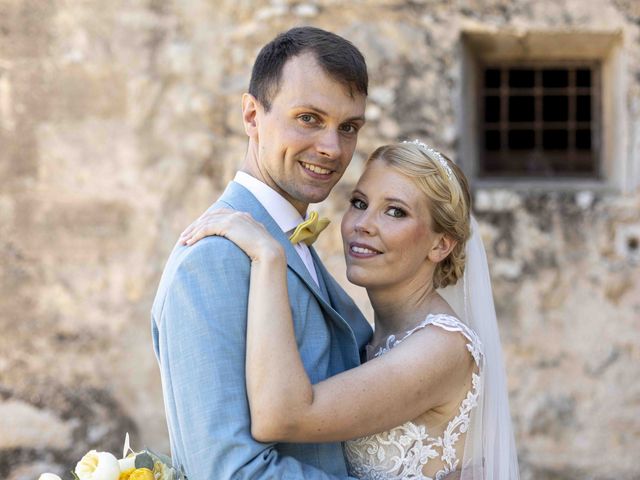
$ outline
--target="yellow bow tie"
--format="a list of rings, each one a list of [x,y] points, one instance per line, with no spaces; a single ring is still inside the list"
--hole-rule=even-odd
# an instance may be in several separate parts
[[[319,218],[318,213],[314,211],[311,211],[308,219],[298,225],[289,239],[294,244],[302,242],[309,246],[315,241],[323,230],[329,225],[330,221],[328,218]]]

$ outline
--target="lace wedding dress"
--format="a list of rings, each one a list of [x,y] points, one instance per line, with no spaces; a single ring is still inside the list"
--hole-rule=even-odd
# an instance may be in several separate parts
[[[475,362],[477,369],[472,375],[472,385],[456,412],[443,429],[438,427],[439,433],[430,432],[428,428],[419,422],[409,421],[388,431],[345,442],[344,447],[350,475],[367,480],[393,480],[397,479],[418,480],[441,480],[459,469],[464,447],[464,435],[469,427],[471,412],[477,406],[483,372],[484,355],[482,345],[476,333],[455,317],[445,314],[431,315],[405,334],[403,338],[397,339],[395,335],[388,337],[386,345],[375,352],[374,357],[380,356],[396,346],[415,332],[429,325],[433,325],[452,332],[460,332],[467,340],[467,347]],[[430,476],[424,475],[424,471],[435,472]]]

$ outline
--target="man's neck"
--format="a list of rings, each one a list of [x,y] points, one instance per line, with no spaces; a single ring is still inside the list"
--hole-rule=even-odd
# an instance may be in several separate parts
[[[243,165],[239,170],[241,172],[246,173],[269,187],[276,192],[292,205],[300,214],[305,219],[308,208],[309,204],[293,201],[280,189],[272,182],[267,181],[266,177],[260,169],[256,160],[252,160],[248,154]]]

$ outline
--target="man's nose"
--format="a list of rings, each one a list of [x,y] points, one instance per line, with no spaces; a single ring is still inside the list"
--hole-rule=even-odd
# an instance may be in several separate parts
[[[333,159],[339,158],[341,151],[341,141],[339,132],[333,129],[327,128],[322,133],[317,143],[317,150],[320,155]]]

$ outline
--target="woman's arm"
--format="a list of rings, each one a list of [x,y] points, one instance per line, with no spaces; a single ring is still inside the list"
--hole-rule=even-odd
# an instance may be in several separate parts
[[[255,221],[248,222],[247,215],[225,218],[224,214],[214,213],[211,220],[207,218],[187,232],[188,245],[205,236],[213,234],[223,235],[233,241],[252,258],[248,319],[246,361],[246,378],[254,439],[262,441],[318,442],[341,441],[386,430],[415,418],[426,411],[444,404],[469,380],[473,365],[463,336],[431,326],[417,332],[404,341],[401,348],[397,348],[363,365],[330,378],[312,386],[301,361],[295,338],[286,282],[286,262],[281,246]]]
[[[311,385],[300,358],[294,335],[285,282],[286,268],[278,262],[266,261],[252,264],[248,322],[246,379],[251,411],[252,434],[258,441],[322,442],[343,441],[387,430],[417,417],[427,411],[447,403],[453,394],[469,390],[473,360],[466,347],[466,341],[459,333],[446,331],[437,327],[428,327],[411,335],[397,348],[358,367]]]
[[[252,262],[248,314],[246,365],[246,379],[251,415],[251,434],[259,441],[276,441],[295,425],[308,406],[313,404],[314,392],[301,360],[295,337],[286,281],[286,262],[278,256],[268,256]]]

